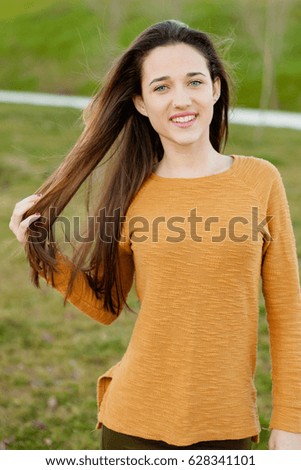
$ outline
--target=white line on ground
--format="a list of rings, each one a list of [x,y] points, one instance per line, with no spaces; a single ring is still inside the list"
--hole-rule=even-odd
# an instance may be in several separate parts
[[[248,108],[237,108],[230,112],[229,119],[231,123],[240,125],[253,126],[260,126],[282,128],[287,128],[301,130],[301,113],[286,112],[280,111],[252,109]],[[0,90],[0,103],[7,103],[24,104],[42,106],[67,107],[79,109],[84,109],[88,104],[91,98],[87,97],[60,95],[41,93],[10,91]]]

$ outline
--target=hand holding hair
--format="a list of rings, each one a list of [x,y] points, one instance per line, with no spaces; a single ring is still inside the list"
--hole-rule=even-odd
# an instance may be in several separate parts
[[[19,242],[20,242],[24,247],[27,241],[26,232],[31,223],[40,218],[42,216],[38,213],[34,214],[22,220],[25,213],[31,208],[38,202],[42,195],[40,194],[34,194],[27,197],[16,203],[15,207],[12,214],[9,225],[10,230],[13,232]]]

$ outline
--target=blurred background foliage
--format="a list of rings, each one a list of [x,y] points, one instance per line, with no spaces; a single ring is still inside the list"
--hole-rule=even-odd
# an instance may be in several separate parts
[[[99,435],[94,429],[96,417],[96,378],[119,360],[126,348],[137,316],[125,312],[109,327],[96,324],[69,304],[64,309],[62,299],[52,288],[35,289],[30,281],[29,270],[22,250],[7,227],[15,203],[35,191],[45,179],[61,162],[75,142],[82,129],[81,110],[0,103],[0,256],[1,260],[0,283],[0,449],[99,449]],[[96,91],[108,66],[136,35],[152,23],[169,18],[177,18],[216,37],[235,79],[238,106],[300,111],[301,93],[301,53],[299,35],[301,20],[301,0],[210,0],[111,0],[11,0],[0,5],[0,89],[90,96]],[[300,132],[288,129],[256,128],[231,124],[227,152],[263,157],[273,162],[281,171],[287,191],[296,237],[299,259],[301,254],[301,237]],[[259,414],[262,426],[261,441],[257,449],[267,448],[269,418],[271,411],[271,387],[268,330],[265,317],[264,300],[260,292],[258,365],[256,374]],[[68,214],[77,214],[84,202],[81,189],[68,208]],[[137,310],[139,305],[133,288],[129,298],[130,305]]]
[[[149,2],[138,0],[14,0],[1,5],[0,20],[1,35],[0,50],[1,63],[0,89],[21,90],[83,95],[91,96],[109,64],[141,31],[152,23],[169,18],[179,19],[196,28],[203,30],[224,41],[222,49],[232,71],[236,84],[237,106],[271,108],[296,111],[301,109],[301,51],[299,38],[301,19],[301,0],[179,0],[153,0]]]

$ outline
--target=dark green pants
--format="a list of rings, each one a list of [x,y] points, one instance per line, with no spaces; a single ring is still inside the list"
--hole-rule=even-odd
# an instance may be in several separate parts
[[[205,441],[182,447],[171,445],[163,441],[151,440],[125,434],[114,431],[108,428],[102,424],[101,445],[102,450],[194,450],[246,450],[251,449],[251,439],[249,438],[234,440]]]

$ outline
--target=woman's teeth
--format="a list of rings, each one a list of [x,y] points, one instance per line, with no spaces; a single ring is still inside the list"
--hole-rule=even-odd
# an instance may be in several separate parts
[[[181,123],[185,123],[193,120],[194,118],[195,120],[195,115],[188,115],[190,116],[185,116],[174,118],[172,118],[172,122]]]

